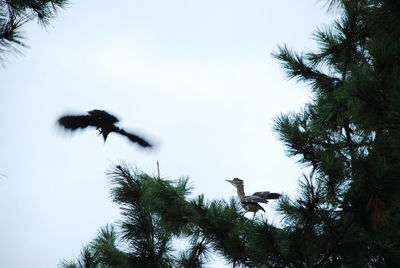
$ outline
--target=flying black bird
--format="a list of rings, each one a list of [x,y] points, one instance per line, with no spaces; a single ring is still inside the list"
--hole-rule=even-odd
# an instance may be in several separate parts
[[[62,117],[58,119],[58,123],[66,129],[74,131],[80,128],[84,129],[85,128],[91,126],[95,127],[103,137],[105,142],[110,132],[115,132],[127,137],[131,142],[138,143],[141,147],[148,148],[154,147],[148,142],[144,139],[134,134],[129,133],[115,125],[119,120],[114,116],[102,110],[91,110],[93,111],[88,111],[88,115],[67,115]]]

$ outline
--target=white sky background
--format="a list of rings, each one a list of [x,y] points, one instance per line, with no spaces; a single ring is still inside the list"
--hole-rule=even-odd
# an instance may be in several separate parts
[[[270,54],[280,44],[287,44],[299,51],[316,48],[311,34],[317,27],[330,21],[323,7],[324,2],[283,0],[279,1],[251,0],[155,1],[76,1],[45,31],[33,22],[24,29],[30,49],[23,49],[24,57],[9,57],[5,68],[1,69],[0,120],[2,127],[0,134],[0,173],[5,174],[0,180],[0,207],[1,267],[10,268],[35,267],[39,268],[56,267],[61,259],[77,257],[83,245],[93,239],[99,228],[118,219],[119,211],[111,201],[108,181],[105,172],[108,168],[123,161],[151,174],[156,174],[156,160],[160,161],[162,177],[171,179],[189,175],[196,194],[204,193],[207,199],[226,198],[236,195],[235,189],[224,180],[236,177],[244,179],[246,193],[267,190],[295,194],[301,171],[295,160],[286,158],[283,147],[272,130],[273,118],[281,112],[296,111],[310,99],[309,90],[303,85],[287,80],[279,64]],[[111,134],[105,145],[94,129],[66,136],[55,124],[57,118],[66,112],[83,113],[94,108],[107,110],[120,117],[120,127],[143,134],[159,146],[155,152],[140,149],[122,137]],[[217,260],[209,267],[223,267],[223,262]],[[270,209],[267,214],[272,221],[278,221]]]

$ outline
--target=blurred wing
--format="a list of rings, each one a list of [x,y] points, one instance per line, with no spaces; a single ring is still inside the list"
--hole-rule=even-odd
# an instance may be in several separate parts
[[[71,130],[75,130],[79,128],[85,128],[89,126],[96,126],[96,121],[93,117],[89,115],[84,115],[86,116],[65,116],[61,117],[58,121],[59,124],[65,128]]]
[[[122,129],[116,128],[114,131],[118,133],[127,137],[130,141],[134,143],[138,143],[141,147],[146,148],[148,147],[151,148],[153,147],[153,145],[149,143],[149,142],[142,138],[136,135],[131,133],[127,133],[126,131]]]
[[[268,200],[259,196],[253,195],[251,196],[246,196],[243,200],[243,202],[250,203],[268,203]]]
[[[252,195],[254,196],[258,196],[265,199],[279,199],[281,195],[282,194],[276,193],[272,193],[268,191],[263,191],[265,192],[256,192]]]

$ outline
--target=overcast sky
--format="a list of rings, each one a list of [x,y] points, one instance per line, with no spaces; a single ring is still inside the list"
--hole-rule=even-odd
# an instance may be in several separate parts
[[[123,161],[151,174],[156,174],[156,161],[160,162],[162,177],[170,179],[189,176],[194,187],[194,194],[204,193],[207,199],[226,198],[236,195],[235,189],[224,180],[238,177],[245,180],[245,192],[267,190],[295,194],[301,170],[293,159],[286,158],[283,147],[272,130],[273,118],[280,113],[299,110],[310,98],[309,90],[303,85],[287,80],[277,61],[270,56],[280,43],[301,51],[315,49],[312,33],[316,27],[330,22],[323,6],[323,1],[212,0],[126,1],[74,1],[45,31],[34,22],[24,28],[30,49],[23,49],[24,56],[8,57],[5,68],[1,69],[0,114],[0,151],[0,204],[1,268],[55,268],[61,259],[76,257],[84,244],[93,239],[99,228],[120,218],[118,209],[111,201],[108,180],[105,173],[108,168]],[[111,134],[105,144],[94,129],[66,136],[55,124],[57,118],[67,112],[82,113],[95,108],[107,110],[120,117],[120,126],[144,135],[158,145],[155,151],[142,150],[122,137]],[[269,208],[267,215],[271,221],[278,221]],[[210,267],[224,267],[217,259]]]

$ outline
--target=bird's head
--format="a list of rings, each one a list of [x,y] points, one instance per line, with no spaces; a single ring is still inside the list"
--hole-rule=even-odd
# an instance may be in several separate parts
[[[238,178],[234,178],[233,180],[225,180],[228,182],[234,186],[235,186],[235,187],[239,185],[243,185],[243,180],[242,180]]]
[[[87,112],[95,118],[102,121],[103,123],[107,123],[112,124],[119,122],[119,119],[113,115],[112,115],[107,112],[103,110],[101,110],[95,109]]]

